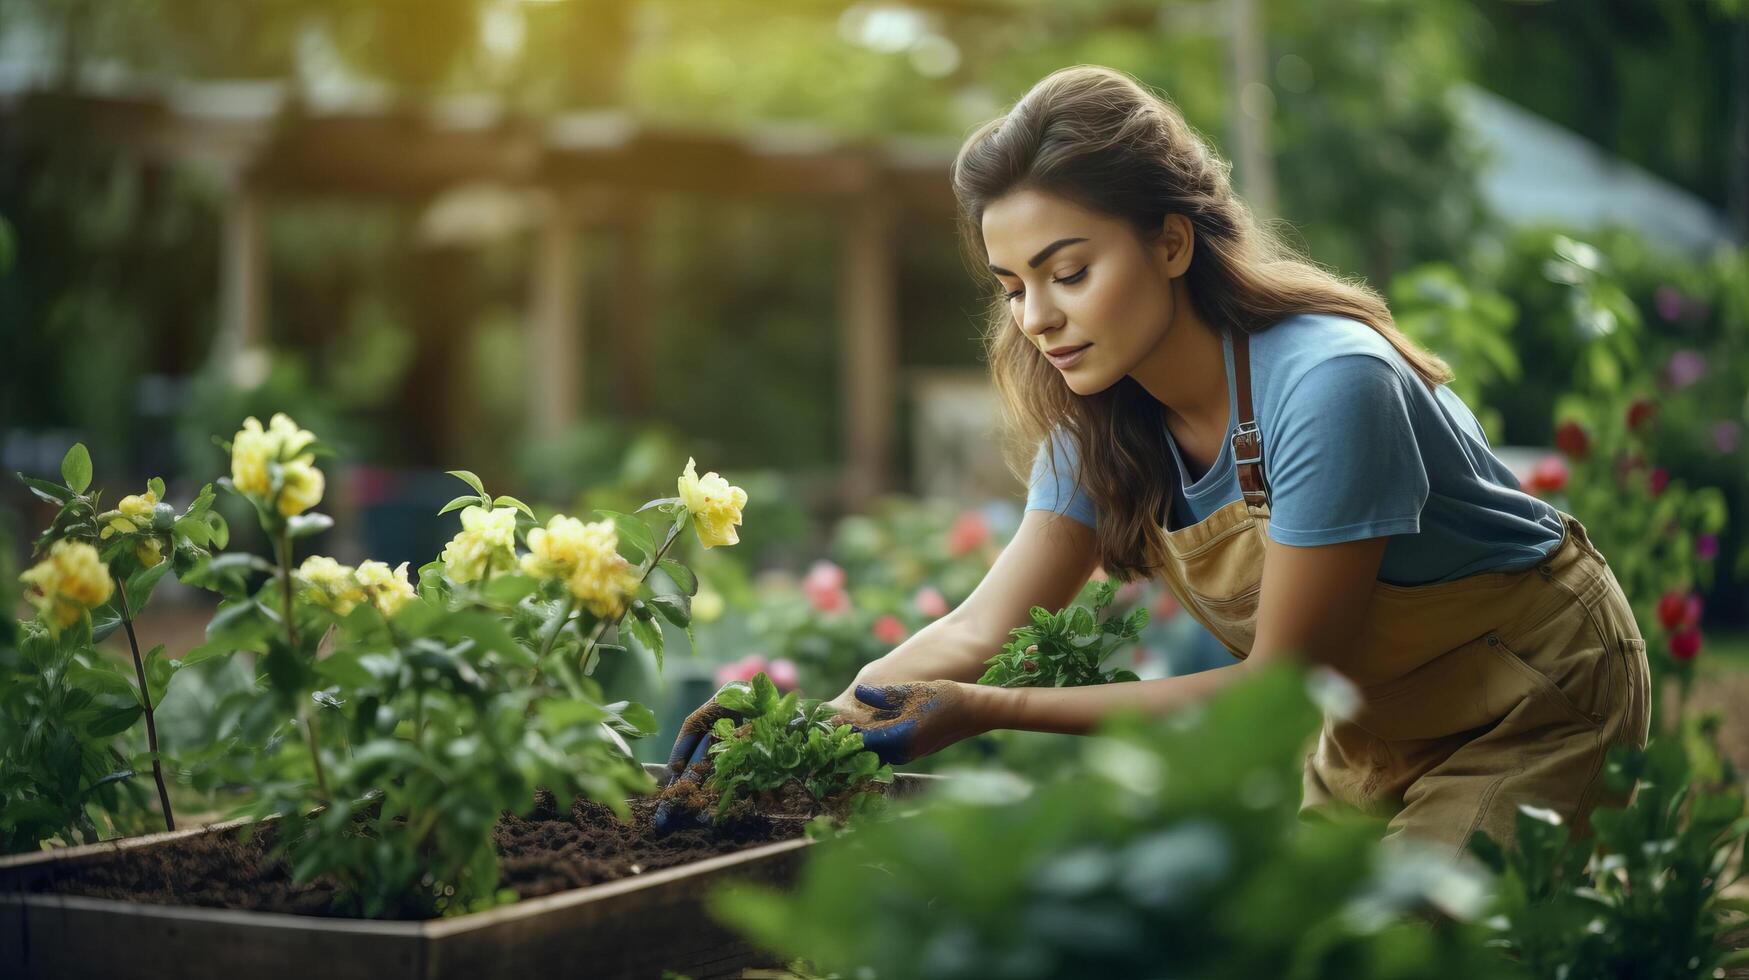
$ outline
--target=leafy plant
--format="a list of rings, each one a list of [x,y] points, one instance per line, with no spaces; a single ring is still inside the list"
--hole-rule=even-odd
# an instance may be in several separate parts
[[[988,667],[978,683],[1006,687],[1064,687],[1137,680],[1137,675],[1126,669],[1104,670],[1104,662],[1124,645],[1135,640],[1147,623],[1149,611],[1142,607],[1125,616],[1102,615],[1116,594],[1116,586],[1109,580],[1089,582],[1075,602],[1055,614],[1037,605],[1031,609],[1032,624],[1014,629],[1002,652],[987,661]]]
[[[1493,913],[1486,921],[1497,933],[1496,942],[1536,977],[1625,976],[1655,980],[1720,976],[1720,969],[1749,962],[1749,951],[1732,952],[1720,939],[1722,933],[1742,926],[1749,904],[1724,892],[1748,872],[1749,817],[1744,812],[1744,793],[1727,759],[1712,757],[1722,768],[1718,781],[1701,781],[1681,742],[1654,738],[1642,752],[1623,746],[1612,749],[1605,776],[1611,788],[1623,793],[1639,779],[1639,791],[1626,808],[1597,808],[1591,817],[1595,838],[1577,843],[1556,813],[1521,806],[1513,848],[1504,850],[1484,832],[1473,841],[1471,849],[1499,874]]]
[[[746,883],[719,890],[710,899],[711,912],[766,948],[846,976],[928,978],[1010,978],[1136,976],[1350,978],[1511,976],[1510,964],[1483,946],[1475,916],[1486,893],[1478,875],[1408,849],[1384,848],[1376,820],[1302,823],[1298,813],[1303,746],[1320,721],[1301,674],[1288,665],[1273,665],[1199,709],[1169,720],[1120,719],[1078,744],[1079,759],[1062,780],[1035,786],[993,773],[947,783],[912,816],[871,823],[812,847],[795,889],[787,894]]]
[[[131,781],[141,769],[152,770],[164,827],[174,829],[174,815],[160,757],[153,710],[181,663],[166,656],[162,644],[142,654],[133,621],[167,572],[192,578],[209,558],[208,546],[223,547],[229,534],[223,519],[211,511],[213,488],[205,486],[180,516],[166,500],[163,480],[152,478],[144,494],[125,496],[115,508],[103,508],[100,491],[91,488],[92,464],[85,446],[76,443],[62,460],[62,484],[18,474],[33,495],[58,509],[34,546],[39,563],[23,574],[39,617],[18,627],[16,645],[0,646],[0,847],[7,851],[32,849],[53,838],[69,842],[142,831],[151,814],[145,791]],[[119,628],[126,632],[134,668],[134,684],[96,646]],[[144,718],[146,752],[135,754],[131,731]]]
[[[867,783],[891,783],[892,767],[881,763],[875,752],[864,750],[862,736],[846,724],[834,724],[835,709],[827,702],[801,698],[794,692],[782,695],[764,672],[749,681],[729,683],[716,696],[717,703],[745,720],[717,719],[712,733],[718,740],[709,751],[714,769],[705,786],[718,792],[717,815],[724,814],[738,796],[776,790],[793,781],[800,784],[817,801],[868,788]]]

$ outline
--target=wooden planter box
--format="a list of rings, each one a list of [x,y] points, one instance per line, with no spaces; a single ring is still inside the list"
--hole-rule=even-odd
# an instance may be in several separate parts
[[[193,836],[228,832],[242,823],[234,822],[0,859],[0,978],[27,980],[150,978],[156,980],[557,980],[564,978],[658,977],[669,969],[697,978],[739,976],[743,968],[774,964],[706,914],[702,899],[718,883],[732,879],[783,885],[791,881],[809,841],[803,838],[769,844],[611,882],[522,901],[480,913],[416,922],[362,920],[152,904],[27,891],[56,868],[123,850],[168,847]],[[901,773],[891,791],[910,796],[936,777]]]

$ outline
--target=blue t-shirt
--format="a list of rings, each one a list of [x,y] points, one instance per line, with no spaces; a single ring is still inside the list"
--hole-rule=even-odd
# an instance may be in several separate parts
[[[1432,584],[1484,572],[1516,570],[1533,565],[1558,546],[1564,529],[1556,509],[1522,490],[1512,473],[1492,452],[1475,415],[1446,385],[1430,390],[1391,343],[1365,323],[1335,315],[1301,313],[1250,337],[1253,404],[1262,439],[1271,496],[1270,539],[1302,547],[1389,535],[1378,579],[1396,585]],[[1051,509],[1094,527],[1098,515],[1077,482],[1074,443],[1057,433],[1048,441],[1056,464],[1054,479],[1042,445],[1033,468],[1026,509]],[[1192,483],[1170,433],[1165,434],[1180,476],[1170,526],[1195,524],[1241,496],[1228,432],[1209,471]],[[1232,341],[1223,335],[1229,394],[1230,427],[1238,424]]]

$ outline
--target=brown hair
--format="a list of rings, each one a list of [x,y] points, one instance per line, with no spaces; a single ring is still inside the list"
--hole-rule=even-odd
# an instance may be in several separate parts
[[[1363,321],[1388,339],[1429,387],[1451,380],[1448,365],[1401,334],[1382,298],[1362,281],[1346,280],[1304,258],[1257,221],[1230,186],[1229,169],[1169,100],[1121,72],[1097,66],[1076,66],[1051,73],[1001,116],[980,126],[965,140],[953,167],[953,187],[961,209],[962,239],[972,266],[986,269],[981,223],[987,205],[1008,193],[1026,188],[1062,197],[1084,208],[1128,220],[1146,240],[1159,235],[1166,215],[1183,214],[1194,228],[1194,253],[1186,274],[1187,293],[1202,319],[1218,332],[1259,332],[1296,313],[1328,313]],[[1078,397],[1016,324],[998,283],[983,335],[1009,438],[1009,465],[1024,478],[1039,443],[1060,426],[1079,453],[1078,481],[1098,510],[1097,546],[1104,570],[1121,581],[1145,575],[1159,565],[1166,519],[1177,481],[1160,403],[1130,376],[1091,396]]]

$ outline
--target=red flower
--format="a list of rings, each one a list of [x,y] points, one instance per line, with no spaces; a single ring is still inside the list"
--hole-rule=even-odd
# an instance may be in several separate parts
[[[1670,478],[1666,469],[1658,467],[1652,470],[1649,476],[1649,488],[1652,496],[1659,496],[1667,488]]]
[[[947,533],[947,548],[950,555],[957,558],[966,556],[978,550],[991,538],[990,529],[980,512],[968,510],[958,516]]]
[[[1656,405],[1647,399],[1637,399],[1629,405],[1626,415],[1626,424],[1630,430],[1636,430],[1651,419],[1656,414]]]
[[[891,645],[897,645],[907,638],[908,632],[902,622],[895,616],[891,614],[884,614],[874,621],[872,629],[873,636],[881,643]]]
[[[1661,626],[1667,631],[1684,630],[1692,630],[1698,627],[1703,611],[1703,605],[1699,595],[1691,593],[1687,594],[1671,591],[1666,593],[1660,598],[1657,608],[1657,615]]]
[[[1555,443],[1557,448],[1568,457],[1576,460],[1584,458],[1590,447],[1588,432],[1578,423],[1570,420],[1560,424],[1555,431]]]
[[[1701,649],[1701,635],[1698,630],[1686,629],[1672,635],[1669,640],[1669,651],[1673,659],[1684,662],[1693,660]]]
[[[1529,492],[1535,494],[1558,492],[1564,489],[1569,479],[1569,471],[1564,461],[1558,456],[1548,456],[1539,461],[1534,467],[1525,488]]]

